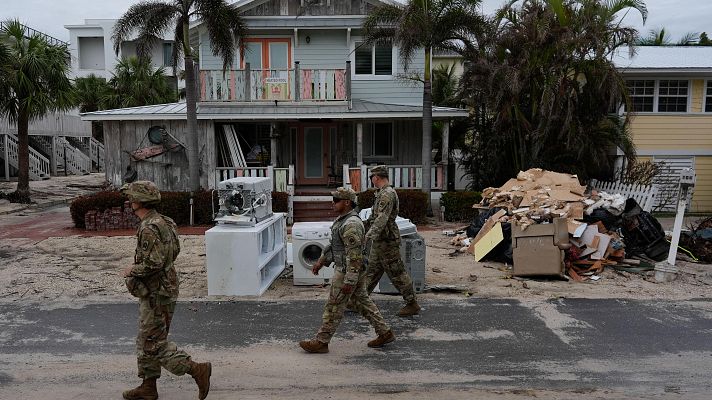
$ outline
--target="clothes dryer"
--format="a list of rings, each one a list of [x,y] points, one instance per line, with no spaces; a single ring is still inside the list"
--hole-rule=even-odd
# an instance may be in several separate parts
[[[330,282],[334,273],[334,269],[330,266],[326,266],[321,269],[318,275],[314,275],[311,271],[313,266],[317,261],[330,240],[332,221],[325,221],[321,222],[297,222],[292,226],[293,272],[293,279],[294,285],[316,285]]]

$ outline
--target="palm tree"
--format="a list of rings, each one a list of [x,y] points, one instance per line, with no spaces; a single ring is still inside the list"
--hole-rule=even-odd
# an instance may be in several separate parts
[[[611,112],[620,101],[626,101],[628,96],[624,78],[611,61],[610,54],[623,46],[632,48],[637,38],[636,30],[622,24],[620,20],[627,10],[637,10],[645,18],[647,11],[643,3],[636,0],[603,1],[599,0],[525,0],[515,7],[513,2],[498,12],[492,23],[492,34],[482,40],[478,47],[468,46],[466,69],[462,79],[461,91],[473,108],[472,163],[469,170],[477,181],[486,185],[498,185],[521,170],[538,167],[578,173],[583,179],[605,173],[610,167],[610,151],[617,146],[631,159],[636,154],[624,121],[610,116]]]
[[[44,37],[37,33],[28,36],[23,25],[18,20],[3,23],[0,32],[0,43],[4,43],[0,52],[0,116],[9,118],[11,122],[16,123],[18,132],[18,183],[16,191],[11,196],[13,201],[30,202],[29,179],[29,122],[41,118],[50,112],[68,110],[74,106],[74,94],[71,82],[67,75],[69,68],[70,55],[66,46],[50,45]]]
[[[455,64],[449,65],[441,65],[434,69],[432,73],[432,96],[433,102],[436,106],[457,107],[458,105],[457,95],[458,79],[455,75]]]
[[[700,35],[693,32],[689,32],[682,36],[677,42],[673,42],[669,34],[664,27],[650,30],[649,35],[637,41],[636,45],[643,46],[689,46],[697,44],[700,37]]]
[[[432,116],[431,55],[433,50],[447,50],[461,53],[462,49],[458,44],[480,30],[484,22],[477,9],[482,0],[410,0],[404,5],[380,5],[370,12],[363,24],[364,35],[366,44],[392,44],[398,47],[401,59],[406,69],[414,56],[420,52],[424,58],[425,64],[423,79],[423,114],[422,127],[423,131],[422,158],[422,188],[430,202],[431,180]]]
[[[169,83],[163,67],[155,69],[148,58],[127,57],[120,60],[115,69],[113,76],[108,83],[109,89],[101,99],[102,104],[104,108],[121,108],[168,103],[173,102],[177,100],[175,92]]]
[[[110,88],[105,78],[91,74],[86,77],[76,78],[74,82],[74,88],[78,106],[81,113],[91,112],[104,109],[103,104],[105,97],[109,94]],[[100,121],[92,121],[92,135],[95,139],[103,141],[103,127]]]
[[[238,48],[243,48],[242,40],[247,34],[247,28],[237,9],[223,0],[148,0],[133,5],[116,23],[113,34],[114,50],[118,56],[121,44],[137,31],[138,35],[136,41],[138,56],[148,58],[153,44],[170,29],[174,35],[173,58],[174,66],[181,53],[184,58],[186,83],[187,126],[189,139],[188,143],[189,183],[191,190],[197,190],[200,186],[196,106],[197,98],[194,64],[195,53],[190,44],[189,25],[191,20],[199,19],[204,21],[213,54],[222,58],[224,70],[229,68]]]

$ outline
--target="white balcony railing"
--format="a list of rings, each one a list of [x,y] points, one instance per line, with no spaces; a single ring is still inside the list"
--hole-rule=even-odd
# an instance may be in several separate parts
[[[343,101],[349,99],[350,87],[348,67],[344,69],[301,69],[297,63],[293,69],[264,69],[254,70],[250,69],[228,70],[201,70],[199,75],[200,99],[205,102],[243,102],[280,101]]]
[[[397,189],[422,189],[422,166],[418,165],[388,165],[390,185]],[[353,167],[343,164],[343,181],[345,186],[350,185],[357,193],[373,187],[369,178],[371,166],[364,165]],[[442,165],[435,165],[431,167],[431,189],[436,190],[443,190],[444,172]]]

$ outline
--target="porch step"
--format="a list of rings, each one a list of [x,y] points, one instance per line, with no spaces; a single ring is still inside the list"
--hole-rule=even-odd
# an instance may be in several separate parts
[[[293,202],[294,220],[296,222],[327,221],[334,220],[337,215],[332,207],[333,203],[330,201],[310,201],[308,202],[298,201]]]

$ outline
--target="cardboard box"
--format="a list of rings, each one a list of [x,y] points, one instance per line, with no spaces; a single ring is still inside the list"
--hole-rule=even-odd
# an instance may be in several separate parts
[[[556,218],[552,224],[537,224],[528,226],[524,231],[519,226],[513,225],[512,230],[513,264],[513,276],[551,275],[563,276],[564,272],[564,263],[565,253],[558,245],[567,245],[569,241],[568,236],[567,221],[563,218]]]

